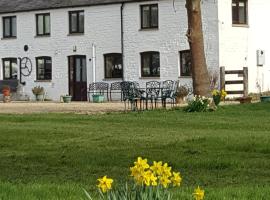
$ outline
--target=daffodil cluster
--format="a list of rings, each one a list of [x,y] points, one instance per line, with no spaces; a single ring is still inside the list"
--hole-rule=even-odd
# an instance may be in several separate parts
[[[224,89],[220,90],[215,89],[215,90],[212,91],[212,93],[213,97],[217,97],[218,95],[223,101],[227,95],[227,93]]]
[[[147,159],[144,159],[138,156],[137,161],[134,162],[134,166],[130,168],[131,174],[135,181],[138,185],[152,186],[156,186],[160,185],[164,187],[164,188],[168,188],[170,184],[171,185],[175,186],[173,187],[180,186],[182,180],[181,176],[179,172],[173,172],[171,167],[166,163],[163,164],[162,161],[156,162],[155,160],[151,166],[148,163]]]
[[[202,189],[199,187],[198,188],[194,190],[193,197],[194,195],[195,200],[203,200],[204,198],[204,190],[200,190]]]

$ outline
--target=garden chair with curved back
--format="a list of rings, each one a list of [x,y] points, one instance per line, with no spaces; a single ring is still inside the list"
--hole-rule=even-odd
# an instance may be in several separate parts
[[[141,108],[141,102],[143,99],[141,92],[139,91],[134,82],[124,81],[125,82],[121,82],[121,88],[123,96],[123,100],[125,104],[125,111],[127,107],[126,105],[127,101],[131,104],[131,110],[135,111],[136,110],[137,110],[138,101],[140,101],[140,110]]]
[[[175,82],[171,80],[165,80],[167,81],[163,81],[162,84],[161,96],[162,104],[163,107],[167,107],[166,106],[167,99],[171,99],[172,100],[172,104],[173,104],[172,93],[174,92]]]
[[[151,106],[153,110],[153,101],[155,104],[155,108],[157,105],[157,101],[159,97],[160,93],[160,86],[161,86],[160,82],[156,81],[148,81],[150,82],[146,82],[146,94],[145,98],[146,102],[146,109],[148,109],[148,100],[152,101],[151,102]]]
[[[110,101],[112,101],[112,94],[120,94],[121,96],[121,102],[123,99],[121,87],[121,82],[113,82],[112,84],[111,82],[110,91]]]

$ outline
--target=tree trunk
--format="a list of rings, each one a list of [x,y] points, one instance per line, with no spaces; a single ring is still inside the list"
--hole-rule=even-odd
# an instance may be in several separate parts
[[[210,96],[210,85],[209,76],[206,63],[204,48],[204,43],[202,26],[201,7],[201,0],[186,0],[186,4],[188,19],[188,28],[187,35],[190,47],[191,53],[191,62],[192,68],[191,66],[194,94],[197,95],[206,96]]]

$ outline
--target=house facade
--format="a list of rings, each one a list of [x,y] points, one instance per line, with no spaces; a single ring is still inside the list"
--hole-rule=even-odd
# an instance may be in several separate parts
[[[40,0],[32,1],[13,1],[1,0],[0,5],[0,34],[2,34],[0,42],[0,80],[20,79],[23,84],[22,89],[24,93],[33,98],[31,90],[34,86],[41,86],[45,88],[47,99],[58,100],[61,95],[72,94],[74,100],[86,100],[87,86],[92,82],[104,81],[109,83],[126,80],[137,81],[143,86],[147,81],[180,80],[181,84],[191,84],[189,46],[186,38],[187,22],[185,0],[136,1],[130,0],[100,0],[62,1],[56,0],[45,2]],[[268,50],[268,33],[264,26],[262,21],[258,22],[258,16],[266,14],[260,10],[266,11],[270,6],[267,0],[228,0],[203,0],[202,5],[203,25],[206,57],[209,70],[213,73],[219,73],[219,67],[224,66],[228,69],[241,69],[245,67],[249,67],[249,86],[250,92],[257,92],[259,83],[262,90],[269,90],[269,68],[266,57],[263,65],[257,65],[257,49],[267,54]],[[244,10],[242,7],[244,1]]]

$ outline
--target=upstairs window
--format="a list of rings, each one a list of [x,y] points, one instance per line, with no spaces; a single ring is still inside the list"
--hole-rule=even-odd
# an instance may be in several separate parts
[[[37,76],[37,80],[42,80],[40,81],[47,80],[52,80],[52,61],[51,57],[38,57],[36,58]]]
[[[158,52],[144,52],[142,53],[141,54],[141,76],[144,77],[160,77],[160,53]]]
[[[43,14],[37,14],[36,17],[36,22],[37,36],[41,36],[50,35],[50,15],[49,13],[45,13]]]
[[[6,38],[10,38],[14,37],[13,38],[17,36],[17,27],[16,16],[11,16],[7,17],[3,17],[3,37]]]
[[[6,80],[16,80],[18,76],[18,75],[17,58],[4,58],[3,61],[3,72],[4,76],[3,79]]]
[[[183,50],[185,51],[180,51],[180,76],[183,77],[190,77],[191,75],[191,54],[190,50]]]
[[[248,23],[248,0],[233,0],[232,3],[232,23],[238,25],[244,24],[242,25],[244,25]]]
[[[149,5],[141,5],[141,27],[142,29],[153,28],[158,28],[158,5],[156,4],[153,4]]]
[[[70,34],[79,33],[84,33],[84,11],[70,11],[69,14],[69,27],[70,25],[69,30]]]
[[[105,78],[121,78],[123,77],[122,62],[122,54],[118,53],[114,53],[110,54],[106,54],[104,55],[105,69]]]

